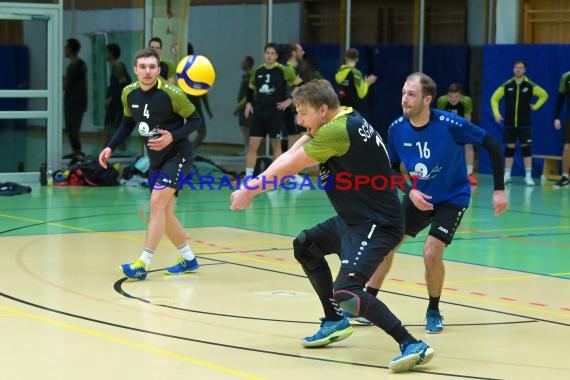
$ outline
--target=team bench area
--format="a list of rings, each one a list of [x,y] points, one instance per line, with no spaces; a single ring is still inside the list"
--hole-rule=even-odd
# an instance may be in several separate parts
[[[561,156],[545,155],[533,155],[533,158],[539,159],[543,159],[544,161],[542,176],[543,179],[557,181],[560,177],[559,162],[561,162],[562,158]]]

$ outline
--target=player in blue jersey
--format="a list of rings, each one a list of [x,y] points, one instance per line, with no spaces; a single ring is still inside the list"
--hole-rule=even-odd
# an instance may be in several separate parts
[[[429,361],[434,356],[434,350],[426,344],[414,338],[385,304],[363,290],[365,284],[384,257],[392,251],[402,238],[404,230],[401,206],[395,188],[375,189],[371,186],[341,190],[333,184],[340,173],[349,173],[369,179],[378,176],[389,178],[392,173],[386,148],[380,136],[366,120],[351,108],[340,107],[339,100],[331,84],[324,79],[311,81],[293,90],[293,99],[298,115],[298,123],[308,131],[288,150],[274,161],[261,175],[231,195],[231,210],[241,210],[249,207],[254,196],[266,190],[262,185],[264,178],[280,181],[306,167],[320,164],[320,176],[328,197],[337,214],[327,220],[301,232],[293,242],[294,255],[302,267],[321,302],[325,316],[317,333],[301,340],[304,347],[320,347],[346,338],[352,334],[353,330],[340,307],[353,313],[363,315],[391,336],[400,346],[401,354],[388,363],[392,372],[402,372]],[[341,260],[340,269],[333,284],[332,274],[325,255],[338,254]]]
[[[402,102],[403,116],[394,121],[389,128],[389,150],[392,167],[397,170],[401,170],[401,165],[412,175],[417,176],[416,189],[411,189],[404,198],[404,209],[406,224],[405,235],[414,237],[426,227],[431,226],[423,248],[425,271],[425,276],[429,298],[429,303],[426,315],[426,333],[440,333],[443,329],[443,319],[439,310],[439,302],[443,287],[445,271],[443,261],[443,252],[446,246],[451,244],[454,234],[469,204],[471,192],[471,187],[465,169],[465,144],[472,144],[484,147],[490,154],[493,169],[494,189],[492,200],[496,216],[501,214],[508,208],[504,190],[503,171],[501,149],[499,143],[484,130],[468,121],[452,113],[430,108],[436,94],[436,84],[430,77],[422,73],[413,73],[407,78],[402,91]],[[390,268],[394,254],[394,250],[386,257],[368,283],[367,292],[375,296]]]

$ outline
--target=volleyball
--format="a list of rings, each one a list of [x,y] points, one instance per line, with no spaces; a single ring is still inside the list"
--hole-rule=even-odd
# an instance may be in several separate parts
[[[215,71],[213,66],[209,59],[201,55],[189,55],[180,60],[177,66],[176,72],[177,84],[185,93],[195,96],[206,94],[215,81]]]

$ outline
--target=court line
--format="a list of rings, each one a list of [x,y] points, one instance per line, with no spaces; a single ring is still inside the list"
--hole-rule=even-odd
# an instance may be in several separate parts
[[[46,323],[91,336],[141,350],[150,352],[173,359],[193,364],[210,369],[215,371],[224,373],[247,379],[256,380],[264,380],[265,378],[229,368],[223,366],[187,356],[168,351],[130,340],[110,335],[86,328],[34,314],[0,305],[0,310],[20,316]],[[65,313],[63,314],[67,315],[76,317],[76,315]],[[23,302],[29,305],[31,303]],[[48,308],[47,310],[54,311]]]
[[[355,362],[339,360],[296,354],[245,347],[209,341],[152,331],[105,321],[63,311],[37,304],[0,292],[0,296],[22,304],[59,314],[95,323],[137,332],[180,340],[226,348],[235,349],[252,352],[293,358],[331,363],[373,368],[388,369],[388,367],[384,366]],[[425,371],[412,370],[410,372],[436,375],[459,378],[487,380],[502,380],[497,378],[484,377],[467,375],[447,373],[423,370]],[[34,319],[52,321],[57,325],[66,325],[66,323],[30,314]],[[29,313],[6,307],[0,305],[0,310],[13,310],[19,313],[29,314]],[[75,327],[80,330],[92,331],[78,326],[68,325]],[[253,379],[265,379],[258,377],[253,377]],[[92,333],[103,335],[105,334],[94,332]],[[134,342],[137,345],[144,346],[144,345]],[[123,340],[121,337],[116,339]]]
[[[469,305],[450,302],[441,300],[440,303],[448,304],[485,311],[512,316],[549,323],[566,326],[570,326],[570,323],[566,323],[539,318],[532,316],[523,315],[480,307]],[[216,259],[209,257],[208,260],[220,262],[237,266],[290,276],[302,278],[306,278],[305,275],[295,274],[272,269],[262,268],[250,265],[249,265]],[[382,289],[381,292],[418,299],[425,300],[425,297],[418,296],[402,293],[387,291]],[[124,296],[129,294],[124,292],[120,286],[122,284],[121,279],[115,283],[115,291]],[[533,308],[521,306],[519,309],[535,312],[548,312],[551,310],[546,310],[537,308]],[[425,291],[425,287],[421,287],[416,285],[407,285],[401,287],[408,290],[418,290]],[[497,301],[495,302],[487,302],[494,305],[504,307],[508,309],[512,304]],[[487,301],[477,297],[467,297],[463,296],[458,298],[473,301]],[[563,314],[552,311],[550,313],[558,316],[569,317],[568,313]],[[136,297],[130,297],[135,299],[144,300],[143,302],[150,303],[149,301]],[[454,294],[448,294],[452,296]],[[411,288],[413,287],[418,289]]]

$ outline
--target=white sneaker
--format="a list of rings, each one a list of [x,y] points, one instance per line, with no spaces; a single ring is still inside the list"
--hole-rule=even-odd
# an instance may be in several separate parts
[[[510,175],[506,175],[505,173],[504,178],[504,182],[505,184],[509,184],[512,183],[512,179]]]
[[[527,186],[535,186],[535,184],[534,180],[530,177],[525,177],[525,182]]]

